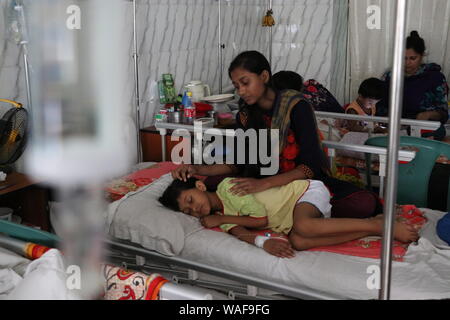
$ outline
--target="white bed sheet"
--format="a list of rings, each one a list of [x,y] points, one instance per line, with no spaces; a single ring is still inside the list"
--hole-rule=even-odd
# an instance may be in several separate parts
[[[5,299],[8,295],[21,281],[27,267],[30,261],[26,258],[22,257],[15,253],[0,246],[0,300]]]
[[[256,247],[239,240],[227,234],[208,230],[203,230],[191,234],[185,238],[185,245],[181,253],[181,257],[225,269],[293,286],[299,286],[340,299],[378,299],[378,291],[376,287],[376,274],[378,273],[380,260],[350,256],[325,252],[297,252],[295,257],[291,259],[283,259],[275,257]],[[450,247],[437,237],[435,230],[436,222],[445,213],[424,209],[429,220],[422,232],[422,236],[417,245],[411,245],[408,250],[403,262],[393,262],[392,267],[391,299],[450,299]]]

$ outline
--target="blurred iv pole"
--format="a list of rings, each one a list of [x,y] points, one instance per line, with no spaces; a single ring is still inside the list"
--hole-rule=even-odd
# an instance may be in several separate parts
[[[10,0],[7,6],[6,15],[7,31],[11,40],[22,47],[22,52],[24,67],[25,75],[25,79],[27,98],[27,103],[26,108],[31,112],[32,108],[32,104],[30,82],[29,68],[28,55],[28,39],[27,26],[25,16],[24,8],[23,4],[21,0]]]
[[[136,17],[137,13],[137,9],[136,0],[132,0],[133,4],[133,50],[134,48],[133,55],[134,63],[135,85],[135,91],[136,111],[135,118],[137,134],[137,161],[138,163],[142,162],[141,137],[140,136],[140,103],[139,82],[138,49],[137,38]]]
[[[101,286],[100,265],[103,260],[102,240],[104,236],[106,203],[103,199],[103,187],[104,182],[127,171],[131,163],[131,157],[120,129],[126,112],[123,90],[126,86],[127,51],[123,46],[126,27],[124,14],[126,3],[122,0],[39,0],[28,3],[30,32],[30,54],[33,58],[32,86],[31,91],[35,107],[33,111],[33,134],[26,160],[27,172],[35,178],[48,184],[56,190],[58,199],[61,203],[61,210],[56,212],[60,223],[60,235],[63,240],[62,249],[67,265],[80,267],[81,283],[75,294],[84,299],[97,298]],[[70,19],[81,19],[75,28],[70,28]]]

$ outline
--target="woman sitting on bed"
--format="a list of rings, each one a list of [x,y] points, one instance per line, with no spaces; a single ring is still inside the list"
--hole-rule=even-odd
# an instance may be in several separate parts
[[[295,256],[293,249],[300,250],[321,246],[333,245],[372,235],[381,236],[383,228],[383,220],[377,217],[368,219],[336,219],[331,217],[330,193],[323,183],[317,180],[296,180],[286,185],[243,196],[237,196],[231,191],[234,185],[231,178],[226,178],[219,184],[216,192],[208,192],[205,184],[201,181],[194,178],[190,178],[185,181],[175,180],[165,191],[159,201],[168,208],[199,218],[203,226],[208,228],[219,227],[224,231],[230,233],[239,239],[262,248],[269,253],[278,257],[287,258]],[[405,243],[418,240],[418,231],[411,225],[401,222],[396,222],[394,229],[394,238]],[[269,229],[287,236],[288,242],[285,238],[260,236],[250,229]]]
[[[171,173],[174,178],[183,180],[194,175],[201,175],[210,177],[204,181],[212,191],[225,176],[241,176],[232,180],[234,184],[230,191],[238,195],[245,195],[263,191],[273,187],[282,186],[299,179],[310,179],[321,180],[330,190],[333,196],[331,200],[332,207],[331,216],[342,218],[368,218],[380,213],[382,209],[377,196],[372,192],[358,188],[352,184],[331,177],[329,163],[321,145],[313,109],[301,96],[298,91],[290,90],[277,91],[272,86],[271,68],[266,58],[260,53],[256,51],[248,51],[240,54],[234,59],[229,68],[229,75],[238,93],[243,101],[237,116],[238,127],[245,129],[279,129],[280,139],[279,170],[276,175],[268,176],[260,176],[261,165],[256,164],[234,165],[223,164],[205,165],[182,165]]]
[[[422,63],[426,53],[425,40],[419,36],[418,31],[412,31],[406,40],[405,63],[405,76],[404,80],[402,118],[407,118],[421,120],[439,121],[443,124],[448,120],[448,104],[447,106],[449,88],[445,76],[441,71],[441,66],[434,63]],[[392,74],[389,70],[382,77],[385,82],[385,96],[377,105],[377,115],[384,116],[388,115],[389,105],[389,95],[390,83]],[[442,140],[445,136],[445,129],[443,125],[431,134],[425,134],[424,137],[433,137],[437,140]]]

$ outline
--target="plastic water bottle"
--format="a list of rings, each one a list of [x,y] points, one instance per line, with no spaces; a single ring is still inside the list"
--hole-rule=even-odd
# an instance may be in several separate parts
[[[188,92],[185,93],[186,97],[186,99],[185,100],[183,96],[184,104],[183,102],[184,108],[184,118],[187,124],[192,124],[196,116],[196,111],[195,106],[192,105],[192,93],[188,91]]]

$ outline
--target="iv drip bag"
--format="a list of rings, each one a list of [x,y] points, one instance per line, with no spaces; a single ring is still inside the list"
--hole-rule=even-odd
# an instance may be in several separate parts
[[[32,111],[32,132],[28,155],[26,162],[28,172],[35,177],[51,184],[68,186],[88,183],[98,183],[126,171],[131,161],[130,151],[126,145],[121,123],[129,111],[129,103],[125,102],[126,75],[129,59],[123,39],[126,33],[125,23],[126,2],[121,0],[41,0],[28,2],[29,16],[30,56],[33,65],[32,80],[32,95],[35,106]]]

